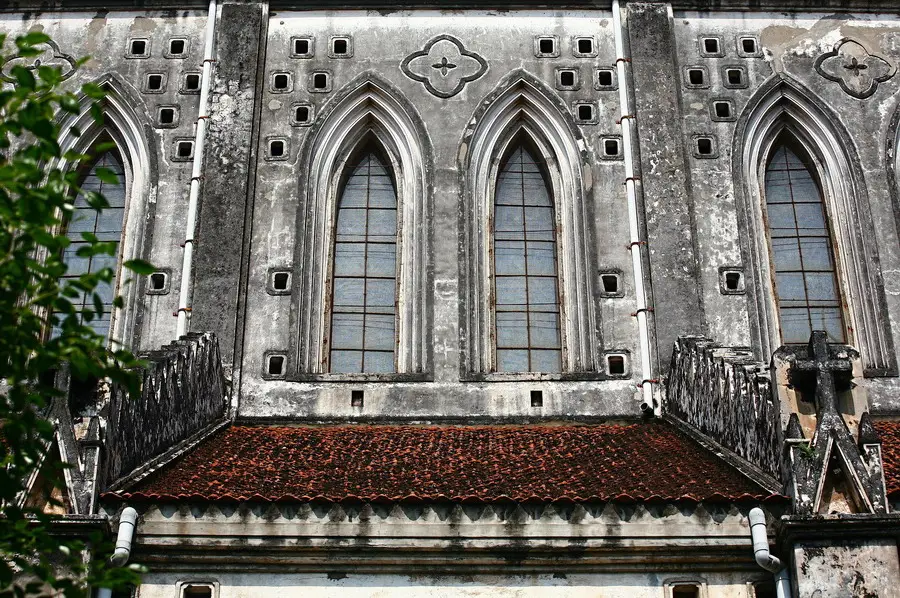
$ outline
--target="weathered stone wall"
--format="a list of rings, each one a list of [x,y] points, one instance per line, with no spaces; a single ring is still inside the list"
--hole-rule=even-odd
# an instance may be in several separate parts
[[[150,364],[143,376],[141,395],[130,399],[122,388],[114,386],[110,398],[106,443],[105,478],[108,484],[128,474],[135,469],[223,417],[226,405],[226,390],[217,340],[212,333],[199,334],[193,333],[154,352],[144,355]]]
[[[780,408],[773,394],[767,370],[753,359],[751,350],[722,347],[703,337],[681,337],[675,344],[669,377],[666,411],[690,424],[711,438],[757,466],[777,480],[781,478],[781,427]]]

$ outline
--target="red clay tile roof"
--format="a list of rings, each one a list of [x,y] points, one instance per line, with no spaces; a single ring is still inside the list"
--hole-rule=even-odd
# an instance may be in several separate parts
[[[882,455],[887,492],[891,498],[900,498],[900,421],[876,421],[872,423],[882,442]]]
[[[222,500],[307,500],[322,498],[333,501],[355,498],[366,500],[534,500],[646,500],[650,499],[737,500],[769,498],[768,493],[669,425],[660,422],[625,425],[540,425],[439,427],[368,425],[313,427],[268,427],[234,426],[215,434],[181,459],[148,478],[130,491],[104,496],[134,500],[185,499]]]

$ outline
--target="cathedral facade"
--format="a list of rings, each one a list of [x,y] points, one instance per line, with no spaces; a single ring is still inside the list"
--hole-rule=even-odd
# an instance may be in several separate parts
[[[900,393],[897,348],[900,344],[900,17],[888,0],[745,2],[404,3],[243,1],[31,4],[25,0],[2,9],[3,29],[11,35],[40,30],[53,39],[39,60],[62,68],[67,86],[93,82],[106,89],[103,124],[85,114],[62,119],[62,147],[87,151],[105,141],[116,145],[96,160],[119,173],[120,185],[97,182],[112,207],[69,224],[74,240],[83,226],[120,243],[119,262],[138,256],[158,268],[151,276],[116,283],[125,305],[96,324],[100,332],[149,358],[141,400],[128,402],[115,387],[94,395],[61,371],[56,377],[71,399],[54,406],[59,452],[76,467],[66,474],[68,517],[92,516],[120,536],[123,558],[151,568],[134,596],[248,598],[266,596],[518,596],[705,598],[893,596],[899,595]],[[7,85],[10,66],[34,61],[12,55],[0,68]],[[93,268],[71,256],[70,272]]]

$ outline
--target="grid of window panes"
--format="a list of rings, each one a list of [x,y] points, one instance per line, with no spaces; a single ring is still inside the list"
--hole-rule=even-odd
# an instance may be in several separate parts
[[[766,169],[765,184],[768,228],[772,250],[772,260],[775,271],[775,288],[784,343],[807,343],[812,330],[824,330],[832,342],[844,342],[845,338],[842,310],[835,269],[831,238],[820,190],[802,150],[787,143],[780,143]]]
[[[118,246],[115,255],[98,255],[90,257],[77,256],[78,250],[87,245],[81,233],[94,233],[100,241],[112,241],[118,244],[121,240],[126,196],[124,167],[118,154],[114,151],[108,151],[99,157],[90,168],[81,185],[83,190],[101,193],[110,205],[99,212],[90,206],[82,192],[75,197],[73,214],[66,226],[66,235],[70,242],[63,255],[63,259],[67,266],[67,272],[62,278],[62,282],[109,267],[118,276]],[[85,323],[101,335],[108,339],[116,282],[115,277],[110,285],[100,284],[95,291],[102,299],[103,313],[95,316],[93,320]],[[92,294],[82,294],[72,301],[77,309],[94,309]],[[119,180],[114,184],[101,181],[97,174],[98,168],[104,168],[114,173]]]
[[[377,152],[369,151],[352,165],[338,204],[333,269],[333,290],[330,344],[330,371],[334,373],[391,373],[396,371],[395,361],[397,214],[397,199],[393,181]]]
[[[526,146],[518,146],[501,167],[495,191],[493,229],[496,348],[497,370],[503,372],[559,372],[561,367],[560,314],[559,303],[555,216],[552,199],[540,166]]]

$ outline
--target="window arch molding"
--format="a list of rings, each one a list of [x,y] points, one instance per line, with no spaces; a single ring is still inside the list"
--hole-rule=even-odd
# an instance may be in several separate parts
[[[431,276],[430,272],[431,206],[431,147],[423,125],[412,107],[390,85],[371,74],[364,74],[346,86],[320,114],[300,154],[302,164],[307,165],[301,175],[294,273],[297,283],[292,290],[291,330],[300,332],[292,336],[292,353],[297,358],[293,371],[301,378],[326,376],[328,322],[326,305],[329,293],[331,254],[334,243],[334,227],[342,177],[348,161],[361,146],[374,140],[384,152],[392,169],[396,186],[398,213],[398,246],[397,277],[398,281],[397,374],[361,374],[365,377],[427,377],[431,367]]]
[[[751,335],[754,346],[759,347],[760,357],[768,360],[781,343],[769,255],[767,231],[763,215],[762,181],[768,159],[779,137],[786,135],[798,143],[811,159],[830,223],[837,274],[845,307],[848,341],[859,349],[867,376],[896,375],[897,368],[893,344],[888,327],[886,303],[874,227],[862,170],[851,138],[821,101],[792,79],[780,75],[766,83],[748,104],[736,127],[734,146],[733,172],[740,227],[746,234],[742,235],[742,253],[750,274],[748,288]]]
[[[158,154],[151,126],[139,116],[134,107],[143,105],[137,93],[132,92],[128,86],[111,74],[92,81],[107,93],[99,104],[104,116],[104,123],[96,122],[89,111],[94,99],[84,96],[79,97],[81,110],[76,114],[63,114],[59,120],[60,130],[59,142],[62,154],[71,151],[86,153],[104,136],[108,136],[116,145],[124,167],[126,192],[123,229],[118,265],[130,259],[148,259],[149,246],[153,232],[153,214],[156,201],[158,167],[156,158]],[[134,277],[128,290],[121,286],[125,278],[117,275],[115,293],[123,295],[124,307],[112,313],[110,337],[131,348],[138,348],[140,341],[141,306],[146,284],[145,277]],[[64,170],[70,166],[64,158],[50,165]],[[74,131],[81,131],[77,137]]]
[[[599,337],[593,281],[595,269],[592,264],[592,218],[586,198],[591,190],[591,181],[581,173],[591,171],[586,145],[559,99],[537,79],[524,71],[512,73],[480,106],[463,138],[458,156],[462,199],[460,227],[465,236],[465,249],[460,256],[462,347],[462,368],[464,375],[479,377],[496,371],[493,354],[493,310],[491,304],[492,273],[490,221],[494,203],[494,187],[501,161],[510,143],[523,134],[545,161],[556,213],[562,346],[562,374],[597,373]]]

